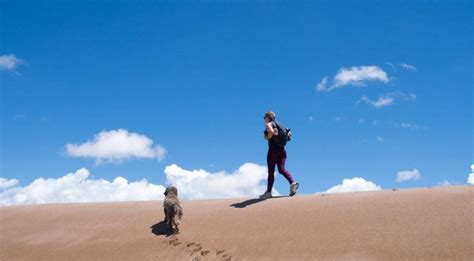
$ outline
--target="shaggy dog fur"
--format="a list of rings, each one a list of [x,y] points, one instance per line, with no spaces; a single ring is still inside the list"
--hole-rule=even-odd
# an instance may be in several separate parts
[[[179,231],[179,226],[183,215],[183,211],[178,198],[178,192],[176,187],[171,186],[166,189],[164,193],[165,197],[163,204],[165,219],[165,221],[169,229],[176,233],[180,232]]]

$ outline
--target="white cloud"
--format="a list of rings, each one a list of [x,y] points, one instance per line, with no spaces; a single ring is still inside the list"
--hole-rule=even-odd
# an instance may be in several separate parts
[[[399,126],[403,128],[406,128],[414,130],[419,129],[419,126],[418,126],[414,124],[403,122],[399,125]]]
[[[426,127],[418,125],[414,123],[405,122],[387,121],[386,123],[393,127],[398,128],[400,128],[412,130],[425,130],[426,128]]]
[[[474,164],[472,164],[471,167],[471,173],[469,174],[467,182],[470,184],[474,185]]]
[[[108,162],[119,162],[123,160],[135,157],[136,158],[155,158],[162,160],[166,153],[166,149],[159,145],[152,147],[153,141],[146,136],[135,133],[130,133],[124,129],[117,129],[119,130],[102,131],[94,136],[93,140],[88,141],[82,144],[67,144],[66,147],[67,154],[72,157],[77,157],[92,158],[96,159],[97,163]]]
[[[198,199],[229,198],[252,197],[262,194],[266,189],[267,168],[253,163],[245,163],[231,174],[223,171],[212,173],[206,171],[202,169],[196,170],[187,170],[180,167],[175,164],[168,166],[164,170],[168,183],[178,188],[180,197],[188,199]],[[272,194],[279,195],[275,189]]]
[[[449,186],[453,185],[453,183],[449,181],[445,180],[443,181],[438,183],[439,186]]]
[[[327,90],[328,86],[327,88],[327,77],[324,77],[318,84],[316,88],[317,91],[323,91]]]
[[[365,180],[364,178],[359,177],[355,177],[351,179],[344,179],[341,184],[332,187],[325,192],[330,193],[351,192],[360,191],[370,191],[381,190],[381,187],[370,181]]]
[[[407,70],[416,72],[417,70],[418,69],[414,66],[409,64],[403,63],[401,64],[400,64],[404,69],[408,69]]]
[[[349,85],[358,86],[365,86],[367,81],[380,81],[384,83],[389,83],[389,78],[387,73],[377,66],[353,66],[350,68],[346,68],[342,67],[337,73],[334,77],[330,86],[328,83],[327,77],[323,78],[316,88],[317,91],[329,91]]]
[[[395,67],[395,65],[394,64],[389,62],[385,62],[385,64],[389,65],[393,70]]]
[[[164,186],[150,183],[145,180],[130,182],[122,177],[117,177],[112,181],[101,179],[89,179],[91,173],[86,169],[82,168],[73,173],[69,173],[59,178],[38,178],[26,187],[17,186],[18,180],[0,178],[0,205],[61,203],[126,201],[143,200],[159,200],[163,198]],[[203,199],[226,198],[255,197],[263,193],[266,189],[267,167],[252,163],[245,163],[232,173],[222,171],[211,173],[205,170],[186,170],[174,164],[167,166],[164,171],[168,184],[178,187],[180,199]],[[273,188],[273,195],[279,195],[278,191]]]
[[[372,106],[376,108],[379,108],[392,105],[395,103],[395,100],[413,101],[416,99],[416,95],[412,93],[406,94],[402,92],[393,92],[381,96],[376,100],[372,100],[370,99],[366,96],[361,97],[361,99],[356,103],[364,103]]]
[[[376,140],[378,143],[383,143],[384,142],[384,138],[379,136],[378,137],[377,135]]]
[[[4,189],[0,190],[0,205],[35,204],[58,203],[97,202],[125,201],[140,200],[157,200],[162,199],[165,188],[160,185],[156,185],[148,182],[144,179],[140,181],[132,182],[128,182],[124,177],[116,177],[112,182],[102,179],[89,179],[89,170],[82,168],[73,173],[69,173],[62,177],[56,179],[52,178],[45,179],[41,178],[35,179],[32,183],[25,187],[17,186],[10,186]],[[12,183],[17,185],[18,181]]]
[[[377,108],[388,106],[393,104],[394,102],[394,98],[392,97],[380,97],[376,100],[370,100],[367,96],[363,96],[359,101],[359,103],[362,102],[367,103],[365,104],[371,105]]]
[[[397,177],[396,181],[398,182],[402,182],[406,181],[413,180],[415,181],[420,179],[421,175],[421,174],[417,169],[413,169],[413,170],[400,171],[397,173]]]
[[[347,68],[341,68],[334,78],[335,82],[335,87],[341,87],[347,85],[354,85],[358,86],[365,85],[365,81],[376,80],[386,83],[389,81],[387,74],[380,68],[376,66],[362,66],[358,67],[354,66],[349,69]]]
[[[14,54],[11,54],[7,55],[1,55],[0,58],[0,70],[11,71],[15,70],[17,67],[19,65],[24,62],[22,60],[17,58]]]
[[[18,184],[18,180],[16,179],[10,179],[0,178],[0,189],[4,189],[15,186]]]

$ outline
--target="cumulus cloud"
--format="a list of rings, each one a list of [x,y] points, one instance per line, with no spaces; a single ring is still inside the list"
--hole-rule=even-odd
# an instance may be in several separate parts
[[[16,179],[10,179],[0,178],[0,189],[4,189],[15,186],[20,182]]]
[[[380,81],[387,83],[389,80],[387,74],[380,68],[376,66],[362,66],[358,67],[354,66],[350,68],[341,68],[338,72],[334,78],[335,82],[335,87],[341,87],[347,85],[364,86],[366,81],[371,81],[375,80]]]
[[[396,182],[402,182],[411,180],[415,181],[420,179],[421,175],[421,173],[416,169],[412,169],[414,170],[399,171],[397,174]]]
[[[349,85],[358,86],[365,86],[368,81],[379,81],[385,83],[389,83],[389,78],[386,72],[377,66],[353,66],[350,68],[346,68],[342,67],[337,73],[334,77],[331,83],[329,85],[327,77],[323,78],[316,88],[317,91],[329,91]]]
[[[403,63],[399,65],[401,66],[405,69],[407,70],[416,72],[417,70],[418,69],[414,66],[409,64]]]
[[[175,164],[168,166],[164,170],[168,183],[178,188],[180,197],[188,199],[201,199],[224,198],[233,198],[255,196],[263,193],[266,189],[266,183],[262,182],[267,178],[267,167],[252,163],[246,163],[230,174],[224,171],[211,173],[202,169],[196,170],[187,170],[180,167]],[[279,195],[275,189],[272,194]]]
[[[135,133],[130,133],[124,129],[117,129],[119,130],[102,131],[94,136],[94,138],[82,144],[66,144],[66,151],[69,156],[74,157],[80,157],[96,159],[97,163],[108,162],[119,162],[126,159],[133,158],[155,158],[162,160],[166,153],[166,149],[160,145],[153,146],[153,141],[146,136]]]
[[[474,185],[474,164],[472,164],[471,167],[471,173],[469,174],[467,182],[470,184]]]
[[[381,190],[381,187],[370,181],[365,180],[364,178],[359,177],[355,177],[351,179],[344,179],[341,184],[332,187],[325,192],[330,193],[352,192],[360,191],[372,191]]]
[[[17,58],[14,54],[10,54],[8,55],[1,55],[0,58],[0,70],[8,71],[12,71],[16,69],[23,61],[22,60]]]
[[[89,179],[90,172],[86,169],[82,168],[73,173],[69,173],[59,178],[38,178],[25,187],[17,186],[18,180],[9,183],[2,179],[3,184],[7,183],[10,185],[1,187],[0,192],[0,205],[35,204],[58,203],[97,202],[125,201],[140,200],[155,200],[162,199],[165,188],[163,186],[150,183],[144,179],[140,181],[130,182],[126,179],[122,177],[116,177],[113,181],[109,181],[102,179]]]
[[[395,100],[412,101],[416,100],[416,95],[412,93],[406,94],[402,92],[393,92],[381,96],[376,100],[372,100],[370,99],[366,96],[361,97],[361,99],[357,102],[360,103],[364,103],[372,106],[376,108],[379,108],[389,106],[394,104]]]
[[[17,185],[19,180],[0,178],[0,205],[35,204],[57,203],[98,202],[149,200],[158,200],[163,199],[164,186],[150,183],[144,179],[140,181],[130,182],[123,177],[117,177],[111,181],[100,179],[91,179],[88,169],[82,168],[73,173],[69,173],[59,178],[38,178],[28,185],[23,187]],[[166,183],[178,187],[180,199],[205,199],[251,197],[255,197],[263,193],[266,189],[267,167],[252,163],[245,163],[232,173],[221,171],[212,173],[202,169],[196,170],[186,170],[175,164],[170,165],[165,168]],[[279,195],[278,191],[273,188],[273,195]]]

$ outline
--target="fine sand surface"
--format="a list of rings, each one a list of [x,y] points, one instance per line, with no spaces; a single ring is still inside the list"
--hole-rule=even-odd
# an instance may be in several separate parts
[[[398,260],[402,259],[423,260],[474,260],[474,186],[447,187],[411,189],[407,190],[308,195],[275,198],[262,201],[245,199],[236,199],[193,201],[183,201],[184,217],[181,234],[174,236],[167,236],[162,222],[163,214],[161,201],[145,202],[96,203],[84,204],[62,204],[0,207],[0,260],[319,260],[323,259],[352,260]]]

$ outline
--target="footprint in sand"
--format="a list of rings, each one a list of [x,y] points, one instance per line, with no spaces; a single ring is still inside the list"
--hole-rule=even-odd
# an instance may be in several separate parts
[[[171,239],[173,240],[169,240],[168,243],[171,245],[179,241],[177,240],[179,239]]]
[[[203,249],[203,247],[201,243],[191,242],[186,244],[186,247],[189,248],[193,247],[194,249],[186,251],[194,258],[191,260],[201,260],[201,258],[208,256],[211,252],[211,251]],[[178,246],[182,244],[177,237],[172,237],[168,242],[168,244],[174,246]],[[226,250],[212,250],[212,252],[216,251],[216,255],[220,255],[226,252],[224,251]],[[226,259],[224,260],[232,260],[232,257],[226,254],[221,257]]]
[[[194,242],[190,242],[192,243],[187,243],[186,246],[188,248],[195,246],[196,246],[196,243]],[[187,253],[191,255],[189,256],[191,256],[198,251],[192,250],[187,250]]]
[[[198,247],[198,248],[193,249],[187,252],[191,255],[189,256],[192,256],[194,255],[203,249],[202,247]]]
[[[192,248],[186,251],[193,259],[191,260],[201,260],[201,258],[203,258],[207,256],[212,252],[204,249],[202,243],[190,242],[186,244],[187,249],[188,248]],[[219,250],[220,249],[215,249],[211,251],[213,252],[215,251],[216,256],[222,256],[220,257],[227,261],[233,260],[232,256],[229,256],[231,255],[224,253],[227,251],[223,249]],[[181,242],[172,241],[177,245],[177,244],[181,244]]]
[[[168,241],[168,244],[175,246],[181,245],[183,243],[179,242],[179,239],[177,238],[172,238],[172,239]]]

